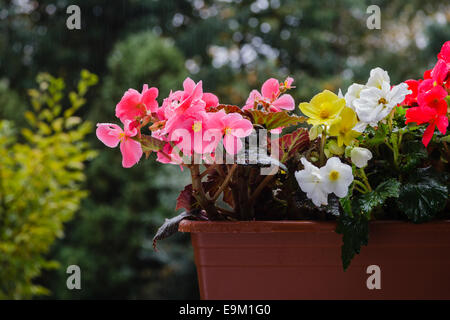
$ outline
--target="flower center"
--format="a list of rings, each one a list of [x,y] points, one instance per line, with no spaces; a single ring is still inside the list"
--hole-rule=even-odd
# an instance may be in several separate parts
[[[195,121],[193,125],[192,124],[192,128],[194,132],[198,132],[202,130],[202,122],[200,121]]]
[[[120,132],[122,133],[119,133],[119,140],[122,141],[126,139],[126,136],[124,132]]]
[[[326,107],[322,107],[322,109],[319,114],[320,118],[322,119],[326,119],[330,116],[330,112],[329,111]]]
[[[339,172],[335,170],[333,170],[329,173],[329,177],[331,181],[335,181],[338,180],[339,176]]]
[[[233,129],[226,127],[224,130],[225,135],[231,134],[231,130]]]
[[[387,102],[385,98],[380,98],[378,102],[379,104],[383,104],[383,105],[387,104]]]

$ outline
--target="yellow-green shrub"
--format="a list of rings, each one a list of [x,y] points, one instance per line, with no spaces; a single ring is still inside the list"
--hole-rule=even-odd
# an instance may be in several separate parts
[[[0,119],[0,298],[20,299],[47,293],[47,289],[33,283],[33,279],[40,275],[42,269],[58,267],[58,263],[54,261],[47,261],[45,255],[56,238],[63,236],[63,223],[69,220],[78,209],[81,199],[87,195],[81,188],[85,176],[83,172],[85,161],[95,156],[84,138],[92,129],[92,124],[84,121],[74,113],[85,104],[85,95],[89,87],[97,83],[97,77],[83,69],[77,90],[71,92],[65,98],[63,79],[53,77],[48,74],[41,74],[36,78],[40,88],[29,90],[32,108],[24,114],[30,127],[20,129],[15,127],[14,123]],[[62,107],[67,100],[70,107]]]

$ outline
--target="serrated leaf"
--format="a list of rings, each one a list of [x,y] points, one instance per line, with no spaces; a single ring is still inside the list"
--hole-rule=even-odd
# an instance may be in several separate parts
[[[242,115],[243,116],[247,116],[246,112],[244,111],[239,107],[235,105],[230,105],[220,104],[216,107],[213,107],[208,110],[208,112],[217,112],[221,110],[224,110],[226,114],[231,113],[238,113]]]
[[[279,153],[281,161],[285,162],[294,156],[295,154],[308,147],[310,143],[309,135],[307,130],[303,128],[300,128],[295,131],[289,134],[287,134],[276,140],[274,142],[277,142],[279,147],[280,153]],[[273,142],[271,141],[270,141],[272,146]]]
[[[401,186],[400,190],[400,194],[398,202],[399,209],[412,221],[416,223],[427,221],[431,219],[444,208],[448,200],[448,190],[445,179],[444,179],[431,167],[426,168],[420,168],[416,170],[415,174],[411,175],[409,181]]]
[[[281,127],[286,127],[291,125],[295,125],[299,123],[306,122],[306,117],[300,116],[293,114],[291,115],[284,111],[278,112],[266,112],[259,110],[248,110],[246,111],[252,118],[254,124],[259,124],[264,126],[268,130],[275,129]]]
[[[338,220],[336,232],[343,235],[343,243],[341,249],[341,255],[344,271],[347,269],[355,255],[360,253],[361,247],[368,244],[369,225],[367,217],[364,215],[359,215],[354,217],[350,217],[346,215],[341,215]]]
[[[404,159],[404,164],[402,164],[401,169],[404,171],[415,169],[420,165],[423,160],[428,158],[428,153],[425,147],[421,141],[409,141],[404,143],[403,147]]]
[[[373,209],[384,204],[387,198],[393,197],[398,198],[400,191],[400,182],[395,179],[390,179],[379,184],[376,189],[370,192],[366,193],[362,195],[357,199],[358,203],[358,207],[362,212],[363,214],[368,215],[372,212]]]

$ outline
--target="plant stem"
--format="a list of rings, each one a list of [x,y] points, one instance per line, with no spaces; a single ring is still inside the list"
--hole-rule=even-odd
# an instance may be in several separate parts
[[[371,186],[370,185],[369,181],[365,173],[364,168],[360,168],[360,170],[361,176],[369,192],[373,191],[372,190]]]
[[[258,186],[250,198],[250,203],[252,203],[253,204],[260,193],[267,184],[271,181],[274,176],[275,175],[267,175]]]
[[[321,166],[325,165],[325,154],[324,150],[326,142],[326,127],[325,125],[321,135],[320,153],[320,164]]]
[[[189,166],[191,173],[193,191],[193,195],[197,200],[202,208],[206,211],[207,215],[211,218],[211,220],[217,219],[219,215],[215,206],[213,202],[209,201],[205,194],[201,180],[200,173],[199,164],[195,164]]]
[[[365,193],[369,192],[369,190],[365,184],[360,181],[355,179],[354,182],[355,184],[355,188],[361,193]],[[362,189],[358,188],[361,187]]]
[[[238,182],[237,186],[239,195],[239,204],[241,216],[244,220],[250,220],[254,217],[253,202],[249,201],[248,192],[249,187],[248,182],[248,173],[249,175],[248,169],[244,167],[240,167],[237,173]]]
[[[216,169],[217,164],[212,164],[214,165],[211,165],[204,170],[200,175],[200,178],[202,178],[212,171],[212,170]]]
[[[233,164],[233,165],[229,171],[223,182],[219,188],[216,192],[211,200],[212,201],[216,201],[217,199],[223,191],[228,185],[234,172],[237,168],[238,165],[237,164]]]

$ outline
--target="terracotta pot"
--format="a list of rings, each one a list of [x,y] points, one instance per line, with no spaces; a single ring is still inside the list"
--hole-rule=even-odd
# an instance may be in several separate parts
[[[183,232],[190,232],[195,255],[201,298],[206,299],[450,299],[450,221],[442,221],[419,224],[389,221],[371,222],[369,245],[362,248],[360,255],[355,257],[347,271],[343,271],[340,257],[341,247],[341,235],[335,234],[335,222],[291,221],[213,222],[204,222],[183,220],[178,229]],[[367,279],[372,275],[366,271],[369,265],[377,265],[380,269],[381,289],[368,290]]]

